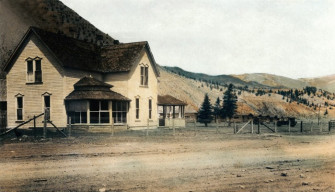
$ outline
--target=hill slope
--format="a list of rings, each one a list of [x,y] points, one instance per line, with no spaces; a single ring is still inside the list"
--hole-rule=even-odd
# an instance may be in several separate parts
[[[251,81],[249,81],[247,82],[242,79],[242,81],[240,78],[229,75],[220,75],[214,76],[201,73],[195,73],[186,71],[178,67],[170,67],[164,66],[163,68],[168,71],[191,79],[204,81],[207,82],[217,83],[223,85],[227,85],[231,83],[235,85],[236,86],[248,86],[262,88],[269,88],[269,86],[264,85],[257,82]]]
[[[105,44],[113,44],[114,40],[113,38],[99,30],[71,9],[58,0],[0,0],[0,85],[1,89],[0,96],[0,100],[6,100],[5,95],[6,95],[5,88],[5,74],[2,70],[4,64],[23,36],[30,26],[35,26],[52,32],[64,34],[68,36],[95,43],[100,45]]]
[[[300,80],[305,82],[312,86],[314,86],[331,92],[335,92],[335,75],[329,75],[331,76],[326,76],[314,78],[301,78]]]
[[[287,98],[275,93],[267,94],[261,96],[257,96],[253,93],[242,91],[240,95],[238,95],[238,114],[247,114],[251,113],[261,115],[293,116],[300,118],[317,118],[319,112],[312,107],[311,107],[295,102],[288,102]],[[222,102],[223,93],[226,89],[224,87],[220,87],[220,89],[215,89],[208,86],[203,86],[203,83],[199,81],[181,76],[165,69],[161,67],[160,70],[161,76],[159,79],[159,95],[169,94],[187,103],[188,103],[187,110],[193,109],[194,110],[198,110],[207,92],[213,105],[218,96]],[[302,97],[307,99],[309,103],[313,103],[313,105],[322,105],[320,112],[322,118],[330,118],[335,117],[335,110],[330,107],[323,107],[325,101],[335,106],[334,100],[328,100],[324,97],[310,96],[306,94]],[[323,115],[327,108],[329,114],[326,116]]]
[[[51,32],[60,33],[76,38],[98,44],[113,44],[113,38],[99,30],[71,9],[66,6],[61,2],[57,0],[18,0],[14,1],[10,0],[0,0],[0,16],[1,20],[0,25],[1,49],[0,50],[2,62],[7,59],[9,55],[17,45],[19,41],[30,26],[35,26]]]
[[[252,74],[232,75],[244,81],[249,82],[256,82],[260,84],[266,85],[275,88],[296,88],[301,89],[304,87],[308,86],[308,83],[300,80],[293,79],[286,77],[271,74],[261,73],[252,73]]]

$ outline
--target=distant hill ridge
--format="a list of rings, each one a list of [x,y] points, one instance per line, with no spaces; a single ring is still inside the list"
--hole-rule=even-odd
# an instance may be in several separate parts
[[[270,87],[266,85],[260,84],[258,82],[252,81],[247,82],[236,77],[229,75],[219,75],[215,76],[209,75],[202,73],[195,73],[183,70],[182,68],[178,67],[173,67],[163,66],[163,68],[170,72],[192,79],[206,82],[215,84],[218,83],[221,85],[227,85],[231,83],[235,85],[236,86],[242,86],[242,87],[246,86],[264,88],[270,88]]]
[[[235,75],[221,75],[213,76],[201,73],[197,73],[186,71],[179,67],[161,66],[168,71],[191,79],[214,83],[218,82],[219,84],[223,85],[231,83],[237,86],[247,86],[253,88],[261,88],[284,89],[301,89],[307,86],[314,86],[320,89],[326,90],[330,92],[335,92],[335,75],[331,75],[322,77],[314,78],[306,78],[294,79],[282,76],[272,74],[262,73],[255,73]]]

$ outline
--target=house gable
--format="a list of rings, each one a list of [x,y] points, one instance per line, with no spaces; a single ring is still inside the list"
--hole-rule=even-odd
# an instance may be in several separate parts
[[[44,102],[45,92],[49,93],[51,110],[51,118],[53,118],[55,124],[64,125],[66,120],[61,118],[54,118],[57,117],[61,117],[65,115],[64,99],[63,95],[63,69],[54,56],[42,42],[33,33],[26,37],[24,43],[22,43],[12,58],[10,66],[7,64],[7,101],[10,106],[8,109],[8,126],[11,127],[15,126],[17,121],[16,116],[17,111],[15,107],[17,102],[15,95],[19,93],[23,95],[23,121],[42,113],[44,108]],[[29,79],[29,65],[31,64],[34,75],[32,79]],[[37,69],[40,73],[40,81],[36,81]],[[42,126],[41,122],[37,122],[37,126]],[[29,64],[28,61],[33,61]]]

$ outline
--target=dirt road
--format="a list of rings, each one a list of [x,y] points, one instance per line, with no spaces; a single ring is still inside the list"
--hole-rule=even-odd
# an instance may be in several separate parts
[[[144,131],[133,131],[117,134],[113,137],[100,135],[80,136],[68,139],[55,138],[51,140],[41,141],[2,141],[0,148],[0,165],[1,169],[0,180],[0,191],[335,191],[335,135],[296,136],[267,134],[263,135],[250,135],[216,134],[215,129],[197,132],[196,136],[193,131],[185,129],[177,132],[174,137],[170,131],[154,130],[146,137]]]

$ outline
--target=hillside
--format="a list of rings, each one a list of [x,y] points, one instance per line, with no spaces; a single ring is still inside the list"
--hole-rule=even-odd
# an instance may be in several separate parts
[[[113,38],[99,30],[71,9],[66,6],[61,2],[57,0],[0,0],[0,56],[0,86],[1,88],[5,87],[5,74],[1,71],[4,64],[23,36],[30,26],[35,26],[52,32],[64,34],[68,36],[95,43],[100,45],[105,44],[113,44],[114,40]],[[5,89],[1,89],[0,96],[0,101],[5,99]]]
[[[304,78],[298,79],[305,82],[312,86],[316,86],[317,87],[331,92],[335,92],[335,75],[328,75],[330,76],[326,76],[314,78]]]
[[[249,113],[261,115],[293,116],[304,119],[317,118],[319,113],[318,108],[312,107],[314,106],[321,105],[320,112],[320,116],[327,119],[335,117],[335,109],[331,107],[335,105],[334,100],[325,98],[319,94],[319,96],[315,95],[309,95],[305,94],[301,97],[305,99],[311,104],[308,106],[294,101],[290,102],[288,98],[278,94],[274,93],[257,96],[254,93],[246,91],[241,91],[241,93],[238,97],[238,113],[241,114],[250,114]],[[226,88],[220,85],[218,89],[205,85],[204,82],[184,77],[165,69],[165,68],[160,67],[161,76],[159,79],[159,94],[163,95],[165,94],[169,94],[188,103],[187,110],[193,109],[198,110],[203,100],[205,92],[208,94],[212,104],[215,102],[218,97],[222,100],[223,94]],[[326,101],[331,105],[327,106],[324,105]],[[324,115],[327,108],[328,115]],[[239,93],[239,90],[235,91]]]
[[[244,81],[249,82],[256,82],[260,84],[265,85],[276,88],[296,88],[301,89],[306,86],[308,86],[308,83],[305,82],[298,79],[298,80],[285,77],[271,74],[261,73],[251,73],[253,74],[249,74],[233,75],[233,76],[238,78]]]
[[[195,73],[186,71],[178,67],[173,67],[163,66],[164,69],[168,71],[180,75],[178,76],[183,76],[190,79],[199,80],[210,83],[210,82],[216,84],[223,85],[227,85],[231,83],[235,85],[236,86],[240,86],[244,87],[245,86],[263,88],[269,88],[269,86],[261,84],[257,82],[253,81],[249,81],[247,82],[242,79],[242,81],[240,78],[229,75],[220,75],[214,76],[201,73]]]

